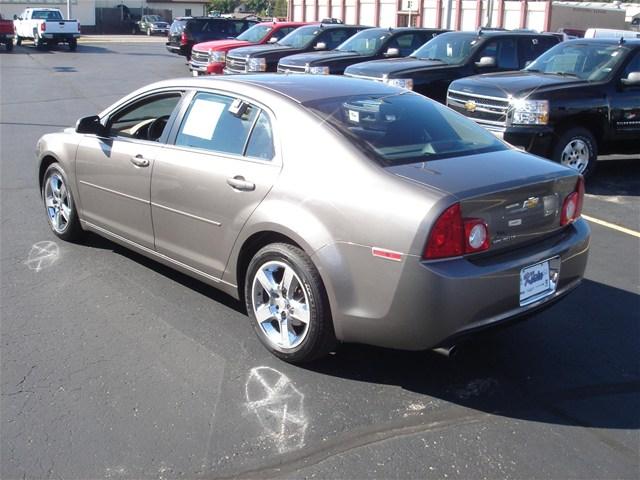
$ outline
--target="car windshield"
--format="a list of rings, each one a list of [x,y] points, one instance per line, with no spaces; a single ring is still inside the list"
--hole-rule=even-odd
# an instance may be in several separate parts
[[[163,21],[161,17],[158,15],[151,15],[147,16],[147,21],[152,22],[158,22]]]
[[[43,10],[45,11],[33,11],[31,19],[57,20],[62,20],[63,18],[61,14],[61,12],[53,10],[54,11],[49,11]]]
[[[278,44],[295,48],[304,48],[312,42],[317,36],[321,32],[321,28],[318,26],[308,26],[304,27],[301,27],[290,33],[277,43]]]
[[[255,25],[237,37],[237,40],[247,41],[248,42],[255,43],[261,41],[272,29],[272,27],[264,25]]]
[[[463,63],[468,57],[478,42],[478,38],[475,34],[463,33],[445,33],[435,37],[410,55],[414,58],[433,60],[452,65]]]
[[[572,77],[590,81],[599,81],[605,79],[625,58],[628,48],[618,45],[578,42],[560,43],[543,54],[524,70]]]
[[[303,104],[347,137],[366,154],[386,166],[423,162],[431,160],[504,150],[509,148],[489,132],[472,121],[454,112],[442,105],[413,92],[407,91],[392,94],[358,95],[318,100]]]
[[[348,39],[335,49],[344,52],[355,52],[362,55],[368,55],[373,54],[378,51],[384,42],[392,35],[388,30],[372,29],[367,29],[360,32]]]

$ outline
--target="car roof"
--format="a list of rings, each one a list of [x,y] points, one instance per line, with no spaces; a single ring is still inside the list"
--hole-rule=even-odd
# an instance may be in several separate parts
[[[572,43],[587,43],[591,44],[612,45],[616,45],[633,46],[635,47],[640,46],[640,38],[635,39],[633,38],[624,38],[621,43],[621,39],[609,38],[579,38],[579,39],[566,40],[563,44]]]
[[[397,94],[403,90],[378,82],[334,75],[327,76],[284,74],[266,73],[245,75],[191,77],[162,81],[149,87],[156,88],[164,88],[178,86],[189,88],[215,88],[216,84],[223,84],[230,86],[240,83],[263,90],[277,93],[299,103],[305,103],[323,99],[366,94]]]
[[[320,23],[318,22],[305,22],[273,21],[261,21],[255,25],[272,26],[280,28],[284,28],[294,26],[300,26],[315,25]]]

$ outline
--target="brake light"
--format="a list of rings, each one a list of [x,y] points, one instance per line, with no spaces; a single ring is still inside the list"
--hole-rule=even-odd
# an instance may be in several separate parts
[[[182,32],[180,39],[180,44],[183,45],[187,45],[187,37],[185,32]]]
[[[81,26],[79,22],[78,25],[78,33],[81,33]]]
[[[459,256],[465,254],[475,253],[486,250],[490,247],[490,239],[488,226],[482,219],[474,218],[462,218],[460,204],[456,203],[445,210],[436,221],[430,233],[423,255],[423,259],[434,259]]]
[[[581,216],[584,194],[584,181],[583,176],[579,177],[574,191],[567,196],[564,201],[561,213],[561,226],[567,225],[575,221]]]
[[[46,31],[46,22],[42,22],[40,25],[40,31],[42,32]]]

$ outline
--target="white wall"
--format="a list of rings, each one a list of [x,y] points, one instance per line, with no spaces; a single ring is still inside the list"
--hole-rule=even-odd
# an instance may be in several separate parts
[[[20,1],[10,0],[0,0],[0,12],[5,19],[12,19],[14,15],[19,15],[24,9],[40,7],[57,8],[61,10],[65,19],[67,16],[67,0],[24,0]],[[81,25],[91,26],[95,25],[95,0],[71,0],[71,17],[78,20]]]

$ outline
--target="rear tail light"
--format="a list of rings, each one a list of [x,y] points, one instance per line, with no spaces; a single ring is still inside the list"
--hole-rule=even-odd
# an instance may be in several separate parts
[[[486,250],[490,247],[490,238],[488,226],[482,219],[472,218],[462,218],[460,204],[456,203],[445,210],[437,220],[430,233],[423,255],[423,259],[435,259],[459,256],[465,254],[474,253]]]
[[[44,22],[43,21],[40,25],[40,31],[42,32],[46,31],[46,23]]]
[[[81,26],[78,22],[78,33],[81,33]]]
[[[564,201],[561,213],[561,225],[563,226],[571,223],[580,218],[581,214],[584,196],[584,181],[583,176],[579,177],[574,191],[567,196]]]
[[[187,37],[185,32],[182,32],[180,39],[180,44],[183,45],[187,45]]]

